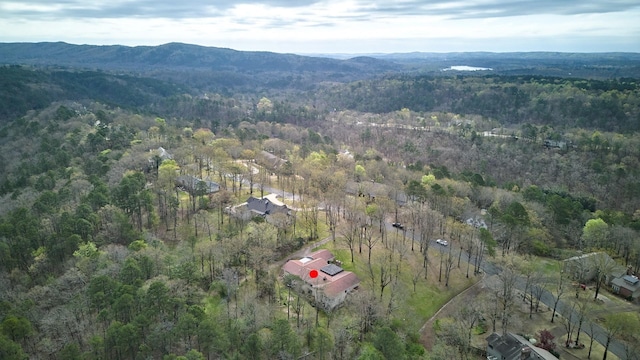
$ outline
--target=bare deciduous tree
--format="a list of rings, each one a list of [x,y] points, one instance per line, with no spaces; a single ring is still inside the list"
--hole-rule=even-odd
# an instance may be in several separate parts
[[[557,307],[566,289],[564,272],[561,271],[558,276],[555,282],[555,287],[551,293],[554,298],[554,302],[553,307],[551,321],[553,323],[556,315]]]
[[[517,273],[508,265],[498,276],[500,283],[500,288],[498,289],[496,302],[500,305],[501,314],[500,312],[503,335],[507,333],[509,324],[510,313],[514,304],[515,294],[515,288],[518,277]]]

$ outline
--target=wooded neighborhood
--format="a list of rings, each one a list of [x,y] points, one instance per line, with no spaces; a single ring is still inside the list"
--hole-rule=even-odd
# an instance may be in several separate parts
[[[369,70],[326,70],[237,72],[235,80],[255,78],[255,86],[225,86],[231,73],[157,66],[153,72],[130,73],[8,65],[0,67],[0,197],[0,359],[535,359],[638,359],[640,339],[640,190],[639,83],[633,78],[609,78],[608,71],[581,78],[539,75],[549,70],[544,63],[527,74],[525,63],[502,74],[463,74],[450,72],[369,74]]]

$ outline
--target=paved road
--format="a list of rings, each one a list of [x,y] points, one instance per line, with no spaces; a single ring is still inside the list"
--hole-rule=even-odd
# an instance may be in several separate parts
[[[593,323],[593,335],[591,332],[590,321],[585,319],[580,330],[592,337],[604,347],[607,341],[605,329],[597,323]],[[570,306],[566,300],[567,296],[573,296],[573,292],[567,290],[563,298],[558,303],[556,312],[567,319],[570,315],[573,323],[577,325],[579,314]],[[609,345],[609,351],[621,359],[626,359],[625,349],[623,344],[616,339],[612,339]],[[494,264],[485,260],[480,266],[487,275],[496,275],[503,270]],[[555,299],[553,294],[546,290],[543,291],[540,301],[553,310]],[[524,291],[526,282],[523,277],[519,277],[516,282],[516,286],[520,291]],[[571,311],[573,314],[569,315]],[[555,321],[562,321],[558,319]]]
[[[606,333],[602,326],[596,323],[593,324],[593,335],[591,332],[588,319],[582,323],[581,331],[591,336],[604,347],[606,343]],[[565,300],[561,299],[558,304],[556,312],[560,315],[566,318],[569,316],[569,312],[573,312],[572,318],[577,324],[578,314]],[[626,360],[626,354],[624,345],[616,339],[612,339],[609,345],[609,352],[616,355],[620,360]],[[483,272],[489,276],[498,274],[502,272],[501,267],[489,261],[485,257],[479,266]],[[555,301],[555,296],[545,289],[540,299],[542,303],[552,309]],[[517,290],[524,291],[526,282],[523,277],[519,277],[516,283]],[[419,241],[419,238],[412,231],[408,230],[404,234],[415,241]],[[439,248],[443,245],[437,244],[433,239],[429,243],[430,248]],[[390,224],[386,225],[388,231],[398,231]],[[565,292],[565,298],[569,296],[573,296],[573,292]],[[467,253],[463,251],[462,256],[464,259],[468,259]],[[475,258],[472,257],[471,262],[475,266]]]
[[[253,194],[259,193],[258,194],[262,191],[265,193],[272,193],[277,194],[278,197],[282,197],[284,199],[297,202],[301,199],[299,195],[284,191],[267,185],[262,185],[261,183],[253,181]],[[236,180],[242,181],[242,183],[247,185],[251,185],[251,181],[244,177],[242,177]],[[258,174],[260,170],[255,166],[252,165],[252,171],[254,174]]]

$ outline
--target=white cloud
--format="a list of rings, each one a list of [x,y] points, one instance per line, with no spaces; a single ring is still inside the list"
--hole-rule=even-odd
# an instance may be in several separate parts
[[[546,0],[471,0],[461,1],[439,0],[364,1],[356,0],[262,0],[233,0],[210,2],[195,0],[172,1],[164,0],[119,0],[90,2],[77,0],[28,0],[19,2],[0,0],[0,41],[65,41],[73,43],[140,45],[155,45],[170,42],[181,42],[250,50],[268,50],[282,52],[385,52],[412,51],[525,51],[529,50],[572,51],[640,51],[640,5],[637,1],[615,0],[604,2],[597,0],[568,1]]]

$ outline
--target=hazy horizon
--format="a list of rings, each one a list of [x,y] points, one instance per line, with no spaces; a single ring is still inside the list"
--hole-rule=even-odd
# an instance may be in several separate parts
[[[292,54],[304,56],[325,56],[340,59],[347,59],[352,57],[363,56],[380,57],[397,55],[400,56],[405,56],[413,54],[439,54],[443,55],[450,54],[473,53],[503,54],[516,53],[555,53],[578,54],[596,54],[617,53],[640,54],[640,51],[546,51],[542,50],[520,51],[487,51],[483,50],[463,51],[417,51],[395,52],[334,52],[336,53],[326,52],[307,53],[305,52],[282,52],[267,50],[247,50],[211,45],[205,45],[183,42],[168,42],[155,45],[127,45],[115,43],[108,44],[75,43],[61,40],[59,41],[0,41],[0,43],[9,44],[15,43],[32,44],[63,43],[75,46],[102,46],[106,47],[113,46],[120,46],[133,48],[138,47],[154,47],[172,44],[182,44],[192,46],[198,46],[206,48],[219,49],[226,49],[235,51],[258,52],[269,52],[283,54]]]

